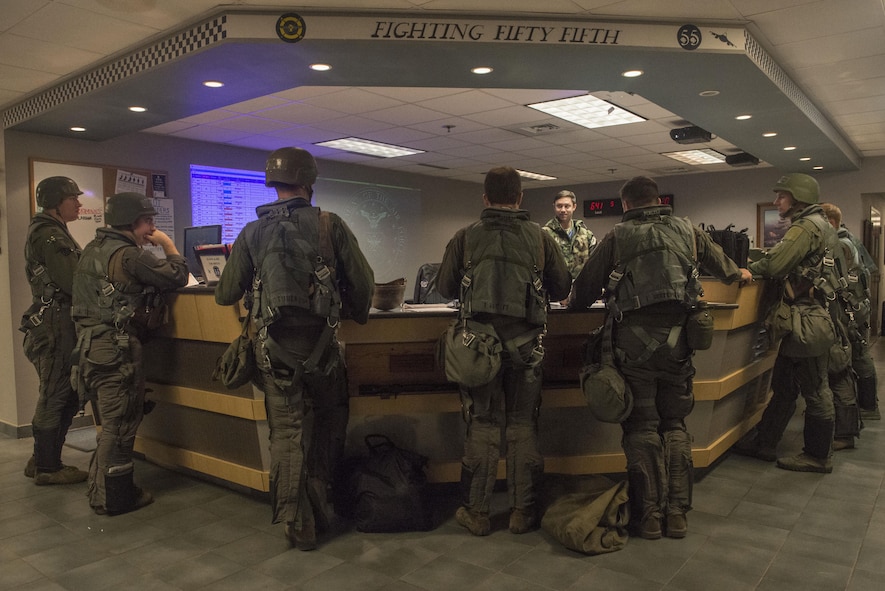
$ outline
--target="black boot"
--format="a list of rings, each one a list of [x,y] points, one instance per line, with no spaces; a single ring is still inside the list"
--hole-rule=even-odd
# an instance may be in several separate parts
[[[104,515],[115,515],[129,512],[139,509],[152,503],[153,499],[151,494],[134,485],[134,466],[131,462],[124,465],[110,467],[105,477],[105,507],[94,507],[95,514]]]
[[[857,391],[858,403],[861,418],[865,420],[881,420],[878,406],[877,393],[877,377],[875,374],[868,377],[858,378],[857,385]]]

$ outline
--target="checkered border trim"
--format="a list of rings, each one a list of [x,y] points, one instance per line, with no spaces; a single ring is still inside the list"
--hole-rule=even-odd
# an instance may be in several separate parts
[[[796,84],[749,33],[745,30],[745,50],[748,56],[774,83],[822,132],[842,150],[845,155],[857,165],[861,162],[858,154]]]
[[[72,99],[146,71],[222,41],[227,38],[227,15],[222,15],[216,18],[142,49],[55,86],[7,109],[3,114],[4,129],[29,119]]]

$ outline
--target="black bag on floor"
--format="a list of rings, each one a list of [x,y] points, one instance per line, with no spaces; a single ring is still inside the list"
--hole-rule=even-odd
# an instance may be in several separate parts
[[[356,529],[362,532],[384,532],[425,531],[431,529],[432,521],[426,497],[426,475],[424,470],[428,460],[425,456],[397,447],[386,435],[372,434],[364,438],[370,455],[358,463],[351,475],[349,488],[352,498],[352,511]]]
[[[733,230],[734,225],[730,224],[723,230],[717,230],[711,225],[706,228],[713,241],[720,245],[727,256],[733,260],[739,267],[743,268],[747,267],[749,254],[749,238],[746,228],[738,232]]]

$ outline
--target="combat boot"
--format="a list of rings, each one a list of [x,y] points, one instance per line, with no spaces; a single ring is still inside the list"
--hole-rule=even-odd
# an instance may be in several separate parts
[[[481,514],[470,511],[466,507],[462,506],[457,509],[455,517],[458,523],[470,531],[470,533],[476,536],[487,536],[490,532],[490,521],[488,515]]]
[[[317,546],[316,525],[314,520],[311,515],[311,518],[303,519],[301,528],[297,528],[294,521],[285,523],[285,534],[291,545],[301,551],[309,551],[314,550]]]
[[[35,485],[59,485],[79,483],[84,481],[88,478],[88,473],[72,466],[63,466],[60,470],[53,472],[35,472]]]
[[[853,437],[840,437],[834,438],[833,445],[833,451],[840,451],[848,449],[855,449],[855,441]]]
[[[519,509],[513,509],[510,516],[509,525],[509,530],[514,534],[524,534],[537,528],[537,513],[533,507]]]
[[[32,456],[28,461],[24,470],[24,475],[29,478],[35,478],[36,472],[36,465],[35,458],[36,457]]]
[[[777,459],[777,467],[780,468],[793,471],[824,473],[831,473],[833,469],[831,458],[820,459],[803,452],[795,456]]]
[[[651,513],[644,518],[640,523],[638,533],[641,538],[651,540],[659,539],[662,537],[661,518],[660,513]]]
[[[675,512],[667,515],[665,533],[667,537],[677,539],[684,538],[687,534],[687,519],[685,513],[681,512]]]
[[[126,510],[114,511],[109,511],[103,506],[93,506],[92,508],[96,515],[117,515],[137,510],[147,506],[153,503],[154,498],[150,492],[144,490],[139,487],[134,487],[134,502],[132,506]]]
[[[731,448],[737,454],[770,462],[774,462],[777,458],[775,447],[760,446],[757,437],[749,440],[741,440]]]

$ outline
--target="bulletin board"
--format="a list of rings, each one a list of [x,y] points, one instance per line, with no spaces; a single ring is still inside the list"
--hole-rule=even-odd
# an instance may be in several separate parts
[[[38,211],[36,200],[36,186],[42,179],[53,176],[65,176],[74,180],[83,192],[79,199],[82,205],[77,220],[68,223],[68,229],[80,246],[84,246],[94,238],[96,229],[105,226],[104,211],[106,198],[116,193],[125,192],[135,192],[153,198],[156,211],[155,225],[170,236],[174,236],[174,213],[172,202],[167,193],[167,182],[168,176],[166,172],[131,167],[73,163],[69,162],[41,160],[30,158],[30,171],[31,215]]]

